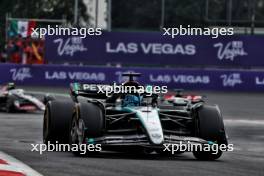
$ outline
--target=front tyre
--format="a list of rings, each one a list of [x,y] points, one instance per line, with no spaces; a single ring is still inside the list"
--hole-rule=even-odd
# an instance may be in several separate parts
[[[215,153],[214,155],[212,151],[201,151],[203,152],[199,151],[193,151],[193,155],[194,155],[196,159],[201,160],[209,161],[211,160],[215,160],[221,157],[222,153],[222,151],[217,151],[216,155]]]
[[[60,101],[54,100],[56,101],[49,101],[46,106],[44,114],[43,125],[43,142],[48,145],[48,141],[54,144],[58,141],[60,143],[64,144],[68,144],[69,142],[69,128],[72,114],[74,105],[73,102],[69,101]]]
[[[196,132],[197,136],[203,139],[208,141],[208,146],[209,144],[209,140],[214,145],[218,145],[218,150],[216,151],[210,150],[212,151],[193,151],[193,155],[199,160],[215,160],[221,157],[222,153],[223,152],[219,150],[219,145],[223,144],[227,145],[227,141],[225,131],[225,129],[222,116],[217,106],[213,106],[205,105],[198,109],[197,117],[196,122]]]

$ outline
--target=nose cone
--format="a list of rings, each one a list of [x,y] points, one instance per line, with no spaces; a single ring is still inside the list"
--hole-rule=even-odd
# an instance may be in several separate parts
[[[140,118],[142,124],[146,130],[150,139],[153,144],[157,144],[158,145],[163,143],[164,139],[161,123],[159,118],[159,114],[157,109],[156,108],[148,107],[143,107],[137,110],[136,111],[138,118]]]

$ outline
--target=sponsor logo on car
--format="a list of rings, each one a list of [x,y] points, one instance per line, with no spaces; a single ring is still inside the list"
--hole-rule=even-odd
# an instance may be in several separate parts
[[[158,133],[154,133],[150,135],[153,136],[151,137],[158,139],[162,137],[162,135]]]

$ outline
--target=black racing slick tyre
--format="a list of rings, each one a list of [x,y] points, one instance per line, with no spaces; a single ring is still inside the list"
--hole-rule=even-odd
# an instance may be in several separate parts
[[[55,101],[50,101],[47,103],[44,115],[43,126],[43,141],[46,145],[49,142],[55,144],[58,140],[58,143],[68,144],[69,142],[69,129],[72,115],[73,111],[74,103],[70,101],[63,101],[53,100]]]
[[[82,119],[84,121],[85,129],[86,129],[85,134],[90,137],[96,137],[101,136],[105,128],[105,120],[103,107],[99,106],[101,105],[90,103],[80,103],[80,111],[79,116],[78,118]]]
[[[15,97],[11,95],[12,96],[8,96],[6,104],[6,111],[7,113],[11,113],[15,111],[15,108],[14,103],[16,99],[16,97]]]
[[[218,107],[214,106],[204,105],[198,109],[197,119],[196,124],[196,132],[198,136],[199,137],[205,140],[210,141],[214,144],[218,145],[225,144],[227,145],[227,141],[225,131],[225,129],[222,116]],[[215,160],[221,157],[223,151],[217,150],[217,152],[215,151],[193,151],[194,156],[198,159],[201,160]]]

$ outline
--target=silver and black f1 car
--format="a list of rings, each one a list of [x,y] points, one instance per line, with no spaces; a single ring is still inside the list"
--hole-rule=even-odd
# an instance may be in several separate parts
[[[164,149],[164,144],[194,143],[205,144],[217,144],[215,145],[227,144],[227,140],[223,120],[218,106],[207,105],[204,101],[193,101],[181,96],[182,105],[171,103],[164,103],[160,100],[161,96],[154,94],[148,97],[145,93],[137,94],[112,94],[109,98],[95,90],[86,90],[82,84],[75,83],[71,85],[71,101],[65,101],[55,100],[47,102],[44,118],[43,135],[44,143],[54,143],[58,141],[61,143],[80,144],[102,144],[102,149],[109,150],[134,151],[139,151],[150,152],[154,151],[161,154],[169,154]],[[207,160],[213,160],[219,158],[223,152],[219,150],[215,153],[208,151],[193,151],[194,156],[198,159]],[[129,81],[123,84],[125,86],[136,86],[141,85],[132,78],[139,75],[131,73],[123,75],[131,77]]]
[[[45,106],[42,101],[31,95],[25,93],[23,89],[18,89],[16,88],[14,83],[8,83],[7,85],[2,87],[0,90],[0,109],[6,111],[6,112],[25,111],[34,111],[39,110],[43,111],[45,110]]]

